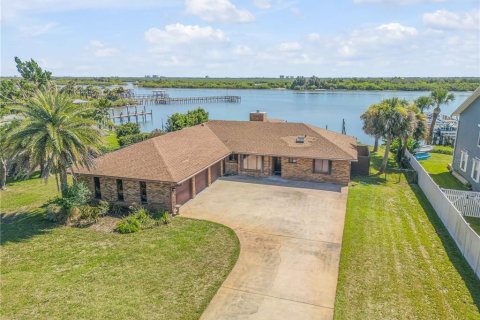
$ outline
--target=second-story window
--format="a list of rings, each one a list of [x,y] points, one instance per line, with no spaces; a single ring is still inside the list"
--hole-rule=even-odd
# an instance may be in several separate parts
[[[466,172],[467,168],[468,154],[468,152],[464,150],[461,151],[460,165],[460,169],[464,172]]]
[[[472,169],[471,176],[474,181],[478,183],[480,180],[480,159],[474,158],[472,160]]]

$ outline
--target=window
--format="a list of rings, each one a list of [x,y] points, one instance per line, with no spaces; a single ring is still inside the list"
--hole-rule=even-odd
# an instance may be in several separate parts
[[[121,179],[117,179],[116,181],[117,187],[117,197],[118,201],[124,201],[123,185],[123,181]]]
[[[237,154],[233,154],[233,153],[229,155],[228,160],[228,161],[237,162],[238,160],[238,156]]]
[[[471,176],[474,181],[478,183],[480,180],[480,159],[478,159],[474,158],[473,160],[472,158],[472,169]]]
[[[142,181],[138,184],[140,184],[140,199],[142,203],[146,203],[147,201],[147,193],[146,182]]]
[[[261,156],[249,155],[245,155],[243,159],[243,168],[249,170],[261,170],[262,166],[262,158]]]
[[[331,164],[329,160],[315,159],[314,158],[313,172],[316,173],[326,173],[330,174],[330,172]]]
[[[94,184],[95,198],[97,199],[101,199],[101,190],[99,177],[94,177]]]
[[[291,164],[296,163],[297,163],[297,159],[295,158],[288,158],[288,163],[293,163]]]
[[[468,152],[464,150],[462,150],[461,153],[460,165],[460,169],[464,172],[466,172],[467,168],[468,154]]]
[[[477,146],[480,147],[480,129],[479,132],[477,143]],[[480,128],[480,123],[479,126]]]

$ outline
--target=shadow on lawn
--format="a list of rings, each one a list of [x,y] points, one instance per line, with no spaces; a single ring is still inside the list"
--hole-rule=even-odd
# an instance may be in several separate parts
[[[38,235],[44,234],[57,227],[57,224],[48,221],[43,218],[43,209],[37,209],[34,211],[24,212],[20,212],[13,214],[1,214],[0,217],[1,222],[0,227],[1,230],[0,245],[6,244],[10,242],[20,242],[31,238]]]
[[[416,196],[440,239],[445,249],[450,260],[460,274],[470,293],[478,309],[480,310],[480,280],[476,278],[476,276],[474,272],[463,257],[455,242],[450,236],[447,230],[424,194],[418,185],[410,185],[411,189]]]

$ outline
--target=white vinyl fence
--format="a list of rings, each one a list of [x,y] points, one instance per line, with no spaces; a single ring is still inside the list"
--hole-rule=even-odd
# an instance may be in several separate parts
[[[474,217],[480,218],[480,192],[445,189],[440,189],[445,193],[447,197],[461,213],[463,216]]]
[[[418,175],[418,184],[424,193],[451,236],[457,245],[466,260],[472,268],[480,280],[480,236],[476,234],[474,230],[470,227],[461,214],[445,194],[432,179],[422,166],[412,155],[407,152],[406,156],[408,157],[411,165]]]

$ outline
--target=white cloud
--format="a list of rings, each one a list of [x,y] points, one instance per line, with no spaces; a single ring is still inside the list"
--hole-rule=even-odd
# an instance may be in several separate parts
[[[253,14],[246,10],[239,9],[228,0],[186,0],[186,12],[195,15],[206,21],[211,22],[234,23],[243,23],[255,21]]]
[[[439,10],[429,13],[425,13],[423,16],[423,21],[425,25],[433,28],[446,29],[467,29],[474,30],[480,28],[480,21],[479,14],[478,10],[474,10],[469,12],[457,13],[445,10]]]
[[[399,23],[390,23],[381,25],[377,27],[378,32],[379,31],[385,36],[391,39],[402,39],[409,36],[414,36],[418,34],[418,31],[413,27],[405,26]]]
[[[311,41],[316,41],[320,39],[320,34],[316,33],[310,33],[307,35],[307,39]]]
[[[439,3],[447,1],[448,0],[354,0],[352,1],[356,4],[383,4],[404,5],[413,4],[432,3]]]
[[[129,0],[83,0],[79,1],[71,0],[15,0],[13,1],[3,1],[1,6],[2,12],[2,21],[6,20],[7,21],[18,18],[27,12],[33,12],[37,14],[47,12],[61,12],[88,9],[111,9],[118,8],[122,9],[129,8],[137,8],[160,7],[168,5],[167,1],[147,0],[137,0],[133,1]]]
[[[223,31],[219,29],[215,29],[209,26],[203,27],[196,25],[185,25],[178,23],[174,24],[166,25],[163,30],[155,27],[151,28],[145,32],[145,39],[150,43],[162,45],[166,47],[177,44],[201,43],[210,42],[223,42],[229,40]]]
[[[253,50],[249,47],[244,45],[238,45],[234,47],[233,52],[235,54],[241,56],[251,55],[253,54]]]
[[[89,44],[88,49],[92,51],[95,56],[100,57],[109,57],[115,55],[118,51],[117,49],[113,47],[109,47],[100,41],[96,40],[91,40]]]
[[[283,51],[297,51],[301,49],[302,48],[300,44],[297,42],[283,42],[279,44],[278,50]]]
[[[24,36],[29,37],[36,37],[41,35],[46,34],[53,30],[58,24],[54,22],[49,22],[44,24],[38,25],[23,25],[20,27],[20,31]]]
[[[268,9],[272,7],[272,5],[270,0],[253,0],[254,4],[257,8],[264,9]]]

